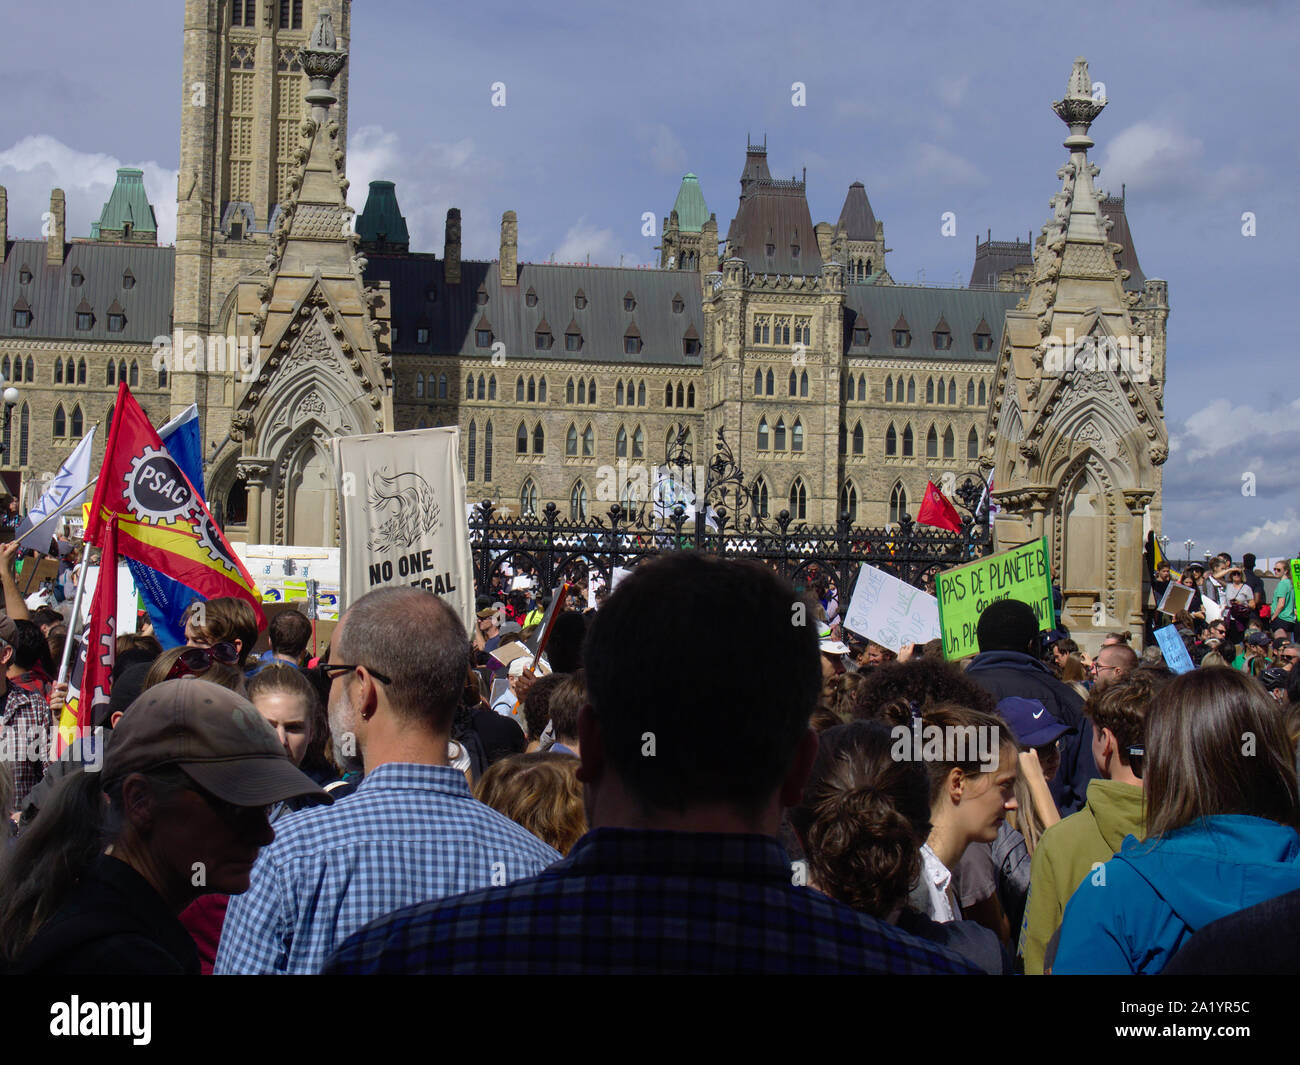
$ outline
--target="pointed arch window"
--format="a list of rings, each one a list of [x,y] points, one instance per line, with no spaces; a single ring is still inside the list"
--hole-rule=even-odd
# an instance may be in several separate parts
[[[933,378],[928,378],[926,386],[926,398],[925,402],[932,405],[935,401],[935,386]]]
[[[540,422],[536,424],[533,433],[533,452],[536,456],[544,454],[545,436],[542,424]]]
[[[62,404],[57,404],[53,415],[52,428],[52,435],[56,438],[60,438],[66,436],[66,415]]]
[[[572,486],[570,496],[570,520],[586,520],[588,516],[588,492],[584,483],[580,479]]]
[[[767,395],[774,395],[774,376],[773,372],[770,368],[767,372],[765,380],[766,392]]]
[[[484,436],[484,448],[483,479],[486,483],[492,481],[493,437],[493,426],[490,420],[485,427]]]
[[[533,403],[537,401],[536,379],[530,376],[527,389],[528,397],[528,402]]]
[[[575,397],[575,387],[573,378],[571,376],[566,383],[566,404],[573,404]]]
[[[467,479],[472,483],[475,479],[475,475],[477,452],[477,423],[472,419],[468,428],[467,441]]]
[[[797,374],[795,370],[791,370],[788,379],[788,395],[792,397],[797,395]]]
[[[63,383],[64,377],[63,360],[57,357],[54,366],[54,383],[60,384]],[[8,369],[6,365],[0,365],[6,377],[8,376]],[[4,362],[7,365],[8,357],[6,356]],[[112,370],[112,365],[110,362],[110,373]],[[111,379],[109,383],[113,383]]]
[[[948,403],[955,405],[958,401],[957,384],[954,377],[949,379],[948,396]]]
[[[589,423],[585,428],[582,435],[582,456],[588,458],[593,457],[594,453],[594,429]]]
[[[83,358],[78,360],[77,373],[77,384],[87,384],[87,365],[85,359]],[[138,363],[133,360],[131,364],[130,383],[131,388],[138,386]]]
[[[795,422],[791,428],[791,452],[803,452],[804,432],[800,419],[796,418]]]
[[[517,455],[526,455],[528,450],[528,431],[526,426],[521,422],[518,427],[516,435],[516,451]]]
[[[947,394],[946,383],[941,377],[937,384],[937,394],[936,401],[940,404],[947,404]]]
[[[645,437],[642,428],[638,425],[635,429],[632,438],[632,458],[640,458],[644,457],[644,451]]]
[[[474,377],[472,373],[467,375],[465,391],[465,398],[468,400],[474,400]]]
[[[128,379],[127,367],[125,360],[120,360],[118,366],[118,378],[120,384]],[[68,372],[68,383],[73,383],[72,378],[72,374],[71,361],[69,361]]]
[[[687,407],[691,409],[695,408],[696,402],[695,389],[693,384],[689,384],[687,390]]]
[[[525,387],[522,375],[517,377],[515,394],[516,392],[516,402],[521,403],[525,401]]]
[[[520,507],[521,515],[525,517],[534,516],[537,509],[538,495],[536,485],[530,476],[524,480],[520,493]]]
[[[986,383],[982,380],[979,384],[978,393],[978,404],[983,407],[987,402],[986,393]]]
[[[544,375],[538,378],[538,402],[544,405],[547,401],[547,381]]]
[[[754,485],[752,501],[753,510],[756,516],[764,519],[769,517],[769,493],[767,484],[764,478],[760,475],[756,480]]]
[[[646,390],[644,380],[638,385],[637,396],[637,406],[642,407],[646,406]]]
[[[624,426],[620,425],[616,437],[616,457],[623,458],[627,457],[627,449],[628,439],[626,430]]]
[[[756,369],[754,373],[754,395],[762,395],[762,370]]]
[[[5,355],[0,361],[0,374],[5,380],[10,380],[11,370],[9,355]],[[18,360],[15,360],[19,365]]]
[[[618,380],[616,387],[616,405],[624,405],[624,385],[622,380]]]
[[[848,432],[846,424],[841,422],[839,426],[838,443],[838,453],[845,456],[848,452]]]
[[[839,496],[839,510],[840,516],[846,518],[850,523],[857,522],[857,495],[855,485],[849,480],[842,486]]]
[[[926,438],[926,458],[938,458],[938,437],[935,426],[932,424],[929,429]]]
[[[113,386],[116,384],[116,368],[115,363],[110,360],[107,365],[106,370],[106,385]],[[61,366],[56,369],[56,382],[61,379]]]
[[[807,372],[803,371],[800,376],[800,388],[799,393],[801,398],[807,398],[809,395],[809,378]]]
[[[900,481],[895,485],[891,492],[890,499],[889,522],[894,523],[900,522],[907,512],[907,493]]]
[[[578,379],[577,403],[584,404],[588,402],[588,392],[587,381],[584,379]],[[593,403],[594,401],[594,381],[592,381],[592,387]]]
[[[588,403],[591,405],[595,405],[597,401],[597,391],[596,380],[594,377],[589,380],[588,389]]]
[[[639,510],[641,504],[636,485],[633,480],[630,479],[624,483],[620,498],[620,503],[625,510],[631,512],[635,512]]]
[[[565,450],[566,456],[571,456],[576,457],[578,453],[578,434],[576,426],[571,423],[568,428],[566,435],[566,443]]]
[[[806,520],[807,514],[807,494],[805,486],[801,478],[796,478],[791,486],[789,496],[789,509],[792,518],[796,520]]]
[[[485,385],[486,383],[484,375],[480,375],[478,378],[477,387],[477,399],[481,401],[486,398]],[[492,381],[496,381],[494,377]]]
[[[907,402],[910,404],[915,404],[916,400],[916,385],[915,378],[909,378],[907,390]]]
[[[684,406],[685,395],[683,385],[679,382],[676,389],[676,404],[678,408]]]
[[[671,408],[673,404],[673,389],[671,384],[665,384],[665,406]]]
[[[423,398],[425,394],[425,380],[422,373],[417,373],[415,384],[415,392],[416,398]]]
[[[773,449],[777,451],[786,451],[786,428],[783,417],[779,417],[773,432]]]
[[[943,438],[943,459],[951,459],[955,458],[955,437],[951,426],[947,426]]]
[[[894,399],[894,388],[892,378],[887,378],[885,384],[884,398],[886,403],[892,403]]]
[[[858,379],[857,394],[857,400],[864,403],[867,399],[867,385],[865,375],[859,375]]]
[[[865,437],[862,424],[859,422],[855,424],[853,432],[853,455],[860,456],[864,454]]]
[[[974,379],[968,379],[966,395],[966,403],[973,406],[975,402],[975,384]]]
[[[763,451],[768,450],[769,446],[769,428],[765,417],[760,420],[757,430],[756,445],[758,450]]]
[[[976,429],[972,426],[969,432],[967,440],[967,459],[977,459],[979,450],[978,435]]]
[[[909,423],[904,430],[902,440],[902,457],[913,457],[914,453],[913,442],[913,432]]]
[[[443,400],[448,399],[448,379],[446,374],[440,373],[438,377],[438,399]]]

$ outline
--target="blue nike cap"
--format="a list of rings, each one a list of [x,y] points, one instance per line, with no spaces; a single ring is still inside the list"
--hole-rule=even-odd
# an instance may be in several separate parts
[[[1007,697],[997,702],[997,711],[1011,729],[1019,746],[1023,748],[1040,747],[1051,744],[1063,735],[1075,731],[1072,727],[1059,721],[1045,706],[1043,701],[1021,697]]]

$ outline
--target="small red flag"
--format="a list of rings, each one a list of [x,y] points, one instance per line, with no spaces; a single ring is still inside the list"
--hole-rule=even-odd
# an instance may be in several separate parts
[[[917,523],[940,528],[956,533],[961,531],[962,524],[956,509],[933,482],[927,482],[927,488],[917,515]]]

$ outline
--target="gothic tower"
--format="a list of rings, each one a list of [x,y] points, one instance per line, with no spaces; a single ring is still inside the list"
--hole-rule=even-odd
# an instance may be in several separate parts
[[[996,544],[1001,550],[1047,536],[1054,574],[1064,595],[1063,620],[1083,645],[1095,649],[1106,631],[1116,628],[1140,629],[1143,621],[1142,543],[1147,524],[1159,531],[1159,467],[1169,455],[1162,403],[1167,295],[1165,282],[1148,278],[1138,292],[1124,289],[1132,271],[1123,265],[1126,247],[1110,238],[1113,225],[1092,182],[1100,170],[1088,160],[1089,128],[1106,103],[1094,99],[1086,59],[1075,60],[1065,98],[1052,106],[1071,131],[1064,143],[1070,157],[1058,173],[1063,185],[1052,201],[1054,212],[1037,240],[1031,288],[1016,309],[1007,312],[986,430],[985,465],[993,470]]]

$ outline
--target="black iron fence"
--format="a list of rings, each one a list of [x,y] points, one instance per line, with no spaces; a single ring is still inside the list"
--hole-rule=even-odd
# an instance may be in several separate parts
[[[497,597],[510,587],[507,575],[532,574],[542,589],[555,588],[562,580],[579,581],[594,570],[608,588],[615,568],[630,568],[647,558],[675,550],[691,549],[733,558],[751,558],[767,564],[800,588],[816,577],[832,581],[843,611],[847,606],[861,563],[865,562],[918,587],[929,586],[935,572],[985,555],[991,546],[988,526],[967,514],[958,533],[916,524],[908,514],[895,525],[877,528],[854,527],[844,515],[833,528],[794,522],[785,510],[769,524],[732,526],[723,507],[704,522],[680,505],[656,518],[612,504],[605,517],[582,521],[562,520],[555,503],[547,504],[540,515],[513,517],[498,514],[494,503],[486,499],[475,507],[469,523],[477,594]]]

